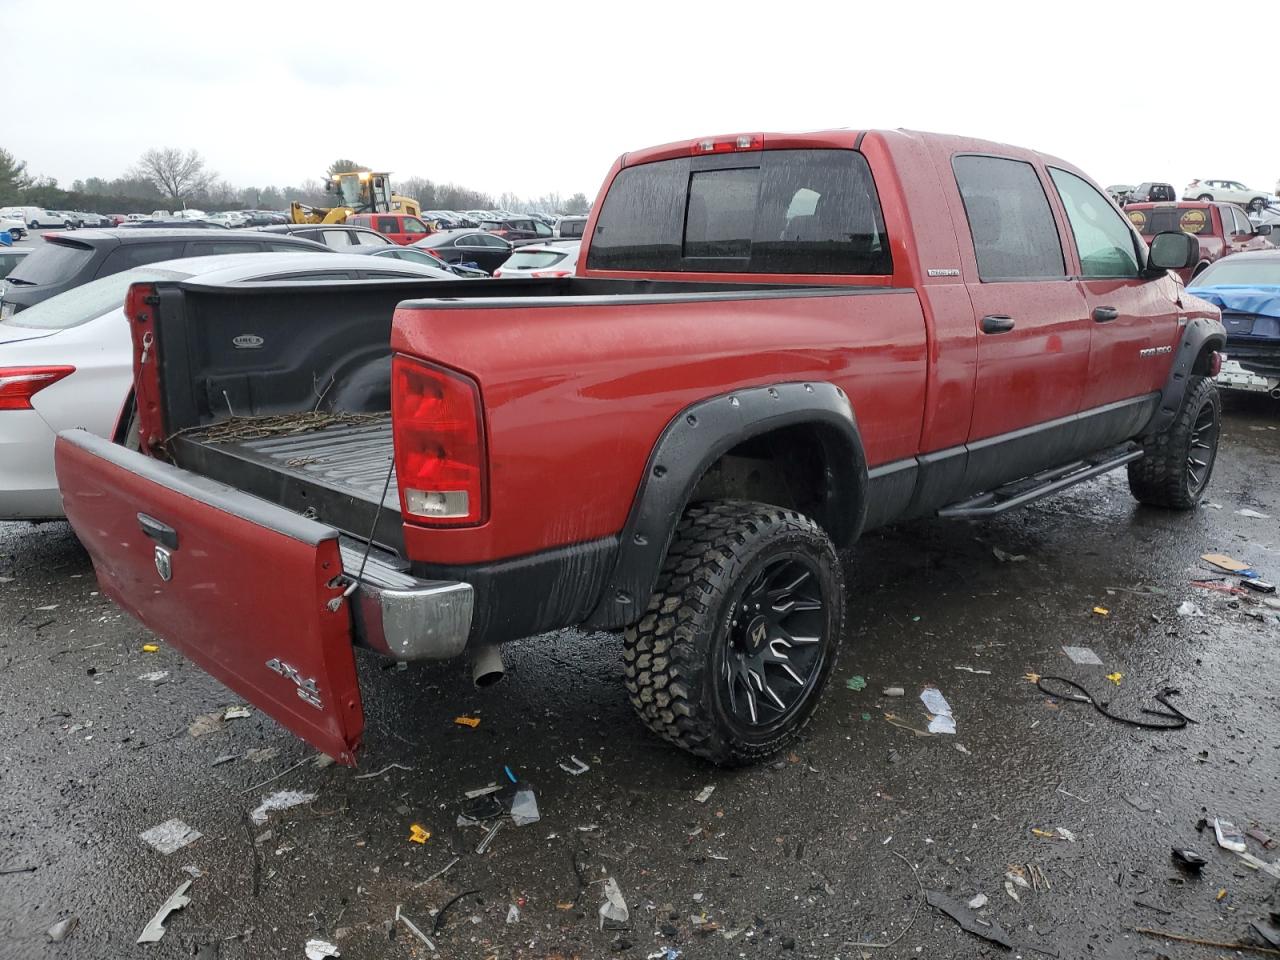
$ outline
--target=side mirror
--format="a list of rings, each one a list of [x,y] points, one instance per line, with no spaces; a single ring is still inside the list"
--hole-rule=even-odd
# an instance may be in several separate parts
[[[1254,230],[1255,234],[1263,236],[1270,236],[1273,232],[1273,224],[1269,223],[1263,223],[1261,224],[1256,224]]]
[[[1167,270],[1179,270],[1194,267],[1199,260],[1200,250],[1198,240],[1192,235],[1179,231],[1167,231],[1158,234],[1151,239],[1147,270],[1148,275],[1158,275]]]

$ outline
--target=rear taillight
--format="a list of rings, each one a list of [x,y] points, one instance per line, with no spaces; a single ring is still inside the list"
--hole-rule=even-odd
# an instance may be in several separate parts
[[[32,409],[31,398],[39,391],[74,372],[75,366],[42,366],[40,367],[22,367],[0,368],[0,410],[19,410]]]
[[[572,271],[564,270],[544,270],[540,271],[535,271],[530,274],[531,277],[540,278],[554,278],[567,277],[572,275]]]
[[[434,525],[451,526],[479,524],[485,519],[485,456],[483,422],[478,385],[465,375],[398,354],[392,361],[392,412],[396,471],[403,514],[408,519]]]

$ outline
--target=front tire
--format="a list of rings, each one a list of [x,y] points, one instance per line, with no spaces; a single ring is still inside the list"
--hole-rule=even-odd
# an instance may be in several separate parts
[[[1219,441],[1221,425],[1221,400],[1216,386],[1209,377],[1193,376],[1189,380],[1182,407],[1171,425],[1162,433],[1143,442],[1144,457],[1127,465],[1130,491],[1143,504],[1171,509],[1188,510],[1196,507],[1211,477]]]
[[[1213,195],[1205,193],[1196,197],[1197,201],[1208,202],[1213,201]]]
[[[1250,202],[1247,209],[1254,212],[1262,212],[1265,208],[1267,204],[1266,198],[1262,197],[1255,197]]]
[[[624,635],[624,677],[632,704],[647,727],[673,744],[722,766],[739,766],[761,761],[792,742],[809,722],[837,656],[844,625],[844,573],[830,539],[814,521],[792,510],[748,501],[717,501],[690,506],[680,521],[644,617]]]

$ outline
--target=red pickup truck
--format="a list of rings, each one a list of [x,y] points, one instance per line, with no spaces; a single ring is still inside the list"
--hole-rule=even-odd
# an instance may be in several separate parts
[[[1216,309],[1187,295],[1173,271],[1195,263],[1196,239],[1176,230],[1144,241],[1106,195],[1073,166],[1035,152],[969,139],[899,131],[747,134],[677,143],[623,155],[608,173],[584,236],[579,277],[494,283],[391,281],[219,286],[177,281],[135,284],[125,305],[134,336],[136,404],[112,443],[75,430],[60,435],[55,456],[67,513],[110,596],[192,659],[319,749],[352,764],[364,725],[353,644],[402,660],[473,655],[478,682],[501,676],[500,643],[572,625],[622,630],[626,689],[644,723],[674,744],[721,764],[751,763],[781,748],[809,721],[844,635],[847,598],[837,550],[873,527],[910,517],[986,518],[1124,465],[1138,501],[1175,510],[1195,507],[1209,479],[1218,443],[1220,404],[1211,379],[1225,335]]]

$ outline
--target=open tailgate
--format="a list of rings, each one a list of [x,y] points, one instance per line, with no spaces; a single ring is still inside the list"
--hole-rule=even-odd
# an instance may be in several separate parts
[[[185,655],[298,736],[341,762],[353,765],[364,723],[352,644],[350,612],[345,601],[337,530],[247,494],[79,430],[68,430],[56,438],[55,463],[67,517],[90,555],[103,591]]]

